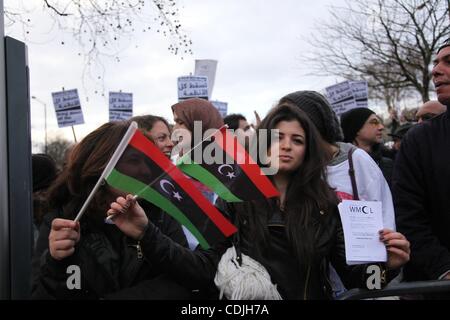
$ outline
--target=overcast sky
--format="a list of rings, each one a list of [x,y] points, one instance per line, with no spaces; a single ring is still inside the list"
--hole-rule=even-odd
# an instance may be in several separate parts
[[[342,4],[344,0],[264,0],[181,0],[180,19],[185,31],[193,42],[193,56],[187,56],[182,60],[168,52],[169,40],[154,32],[136,33],[131,45],[122,53],[120,63],[109,60],[105,61],[105,92],[122,90],[133,93],[135,115],[150,113],[163,116],[172,122],[170,106],[177,102],[177,77],[194,73],[194,59],[216,59],[218,63],[212,99],[228,102],[228,113],[243,113],[250,121],[254,121],[253,109],[263,116],[274,103],[286,93],[303,89],[320,90],[341,80],[335,77],[325,78],[307,75],[307,68],[300,60],[301,51],[309,50],[305,40],[310,34],[315,32],[314,24],[328,17],[328,6]],[[60,32],[49,32],[50,24],[40,13],[42,0],[27,0],[26,3],[34,3],[36,8],[26,40],[29,58],[31,95],[35,96],[47,104],[47,123],[49,136],[61,135],[73,140],[71,128],[58,129],[50,92],[78,88],[86,124],[75,126],[78,139],[108,120],[108,95],[93,94],[94,88],[88,84],[84,90],[82,81],[83,59],[78,54],[80,50],[71,37]],[[44,141],[44,107],[35,100],[31,100],[32,116],[32,139],[34,143]],[[7,29],[6,33],[20,40],[24,39],[22,30],[16,27]],[[5,6],[17,1],[5,0]]]

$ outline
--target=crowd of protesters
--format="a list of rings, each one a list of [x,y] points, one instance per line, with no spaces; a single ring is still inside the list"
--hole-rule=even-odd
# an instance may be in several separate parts
[[[389,149],[383,142],[386,129],[380,117],[368,108],[352,109],[338,117],[325,97],[316,91],[296,91],[280,97],[277,104],[255,125],[250,125],[245,117],[239,114],[229,115],[223,119],[213,105],[206,100],[194,98],[178,102],[171,107],[175,124],[172,128],[166,119],[152,115],[138,116],[126,121],[106,123],[88,135],[71,150],[61,173],[47,155],[33,155],[34,220],[37,232],[33,262],[32,298],[40,299],[217,299],[224,296],[229,299],[332,299],[350,288],[366,288],[369,264],[347,265],[343,230],[337,206],[341,200],[381,201],[383,229],[378,231],[380,240],[386,247],[387,261],[376,265],[383,271],[383,286],[395,277],[403,281],[450,279],[450,137],[450,40],[437,51],[432,74],[438,100],[425,103],[417,112],[415,121],[395,125],[389,135],[395,144]],[[249,150],[251,140],[259,146],[259,131],[267,132],[268,149],[265,158],[278,165],[276,175],[268,176],[279,193],[277,198],[232,203],[226,202],[201,183],[191,178],[192,185],[239,229],[233,236],[219,240],[209,248],[202,248],[187,229],[156,206],[115,189],[104,183],[95,194],[84,217],[78,222],[73,221],[123,137],[132,120],[143,134],[168,158],[178,158],[193,146],[194,123],[201,120],[201,133],[227,125],[245,138],[240,142]],[[249,268],[253,270],[236,283],[224,279],[230,276],[225,261],[235,256],[242,269]],[[80,266],[81,284],[79,289],[68,288],[67,268],[72,265]],[[119,161],[118,166],[131,166],[137,175],[150,176],[144,160],[136,158],[131,162]],[[270,131],[278,128],[278,142],[271,141]],[[183,129],[191,135],[172,135],[172,130]]]

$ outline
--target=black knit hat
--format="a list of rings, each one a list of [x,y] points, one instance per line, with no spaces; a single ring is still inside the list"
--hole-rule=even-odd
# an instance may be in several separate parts
[[[33,188],[33,192],[39,191],[45,189],[47,189],[50,185],[55,179],[57,175],[57,171],[56,164],[52,157],[48,155],[44,154],[32,154],[32,168]]]
[[[367,108],[356,108],[350,110],[346,112],[341,115],[341,125],[344,135],[344,142],[352,143],[356,137],[358,132],[364,125],[367,119],[373,114],[375,114],[373,111]]]
[[[314,124],[320,133],[323,139],[330,143],[333,143],[337,141],[341,141],[343,138],[342,132],[336,115],[331,106],[325,97],[319,93],[314,91],[297,91],[286,95],[280,99],[280,104],[287,102],[294,104],[307,114],[310,119]]]

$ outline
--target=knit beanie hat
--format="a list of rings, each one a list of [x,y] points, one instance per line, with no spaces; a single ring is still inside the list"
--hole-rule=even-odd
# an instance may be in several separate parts
[[[346,112],[341,115],[341,125],[344,135],[344,142],[352,143],[356,137],[359,131],[364,125],[367,119],[373,114],[375,114],[373,111],[367,108],[356,108],[350,110]]]
[[[331,106],[325,97],[319,93],[314,91],[297,91],[287,95],[280,99],[280,104],[287,102],[292,103],[306,113],[320,133],[323,139],[330,143],[333,143],[337,141],[342,141],[343,137],[340,125],[336,115]]]
[[[57,173],[57,169],[56,164],[52,157],[46,154],[32,154],[32,170],[33,188],[33,192],[39,191],[48,188],[52,182],[56,179]]]

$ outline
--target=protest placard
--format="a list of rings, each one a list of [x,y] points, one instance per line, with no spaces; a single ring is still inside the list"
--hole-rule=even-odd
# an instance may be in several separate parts
[[[355,108],[362,107],[368,108],[368,89],[367,82],[363,80],[364,81],[345,81],[325,88],[326,96],[336,114],[339,116],[345,112]]]
[[[114,92],[109,92],[109,121],[115,121],[126,120],[132,117],[133,113],[133,97],[132,93]]]
[[[76,89],[57,92],[52,92],[52,97],[55,109],[58,125],[60,128],[64,127],[73,126],[79,124],[84,124],[84,120],[79,97]]]
[[[211,102],[216,108],[219,112],[223,119],[227,114],[228,104],[229,103],[217,101],[211,101]]]
[[[346,101],[348,101],[354,99],[354,94],[349,81],[345,81],[325,88],[328,101],[332,104],[340,103]]]
[[[179,100],[182,100],[190,98],[199,98],[208,99],[208,78],[204,76],[183,76],[178,78],[178,96]]]
[[[212,60],[204,59],[202,60],[195,60],[195,70],[194,75],[197,76],[206,76],[208,79],[208,99],[210,99],[212,94],[213,86],[214,88],[215,77],[217,66],[218,61],[216,60]]]
[[[367,108],[368,106],[368,86],[367,81],[361,80],[363,81],[351,81],[350,84],[351,87],[353,92],[353,95],[356,101],[357,107],[363,107]]]

